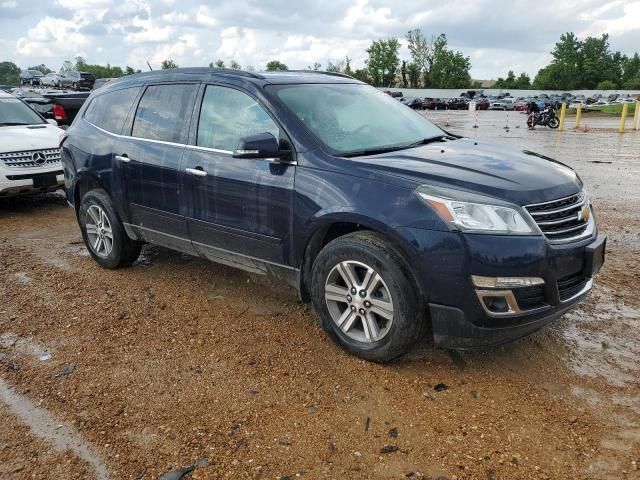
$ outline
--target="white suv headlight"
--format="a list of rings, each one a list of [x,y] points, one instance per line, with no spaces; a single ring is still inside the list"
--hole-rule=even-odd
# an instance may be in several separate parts
[[[453,228],[469,232],[505,234],[518,234],[523,235],[540,233],[538,229],[533,222],[528,220],[526,213],[521,213],[515,206],[495,205],[478,201],[470,201],[454,198],[458,196],[470,197],[469,200],[474,199],[485,200],[480,196],[459,191],[422,186],[415,191],[421,198],[437,212],[439,216]],[[485,201],[492,201],[488,197]]]

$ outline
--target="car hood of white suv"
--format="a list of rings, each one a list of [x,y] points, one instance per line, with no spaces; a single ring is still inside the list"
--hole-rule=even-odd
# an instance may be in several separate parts
[[[32,150],[49,149],[59,148],[59,144],[60,138],[64,131],[56,126],[46,123],[46,124],[11,126],[6,126],[0,127],[0,153]]]

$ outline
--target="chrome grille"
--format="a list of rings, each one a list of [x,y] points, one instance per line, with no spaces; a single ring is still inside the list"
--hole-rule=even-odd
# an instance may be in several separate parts
[[[548,202],[524,206],[547,238],[553,242],[566,242],[583,238],[591,234],[593,230],[593,221],[588,199],[584,191],[573,195]]]
[[[6,167],[13,168],[25,168],[42,167],[56,165],[60,163],[60,149],[45,149],[43,150],[35,150],[16,152],[4,153],[0,153],[0,159]],[[36,152],[41,152],[45,158],[43,163],[37,163],[33,157]]]

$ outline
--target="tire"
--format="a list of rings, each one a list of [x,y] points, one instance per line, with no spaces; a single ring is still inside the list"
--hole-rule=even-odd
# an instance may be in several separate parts
[[[558,121],[557,117],[552,117],[548,122],[548,126],[553,129],[554,129],[558,128],[559,124],[559,119]]]
[[[379,362],[389,361],[407,352],[411,346],[423,336],[427,325],[425,301],[415,283],[402,253],[393,245],[377,233],[360,231],[337,238],[324,247],[313,263],[311,277],[311,297],[314,310],[319,318],[322,327],[331,339],[350,353],[367,360]],[[355,284],[360,287],[366,282],[368,268],[379,275],[380,281],[371,275],[375,280],[366,287],[366,294],[363,298],[357,290],[355,296],[348,286]],[[349,283],[344,280],[347,266],[358,281]],[[374,327],[364,327],[374,322]],[[337,323],[342,320],[342,329]],[[370,319],[365,323],[364,317]]]
[[[78,219],[85,245],[87,249],[96,262],[105,268],[113,269],[132,264],[139,256],[142,244],[129,238],[117,213],[108,195],[104,190],[96,189],[86,193],[82,199],[78,214]],[[100,230],[102,234],[102,243],[96,241]],[[100,213],[104,213],[106,220]],[[111,237],[109,240],[109,226]]]

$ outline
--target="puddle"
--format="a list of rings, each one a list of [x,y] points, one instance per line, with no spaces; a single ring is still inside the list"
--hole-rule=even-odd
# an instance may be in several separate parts
[[[14,415],[30,428],[34,435],[47,441],[58,451],[70,450],[78,457],[92,466],[98,480],[106,480],[110,478],[106,466],[92,445],[88,444],[75,430],[61,423],[47,411],[35,405],[26,397],[18,393],[0,377],[0,400],[6,404]]]

